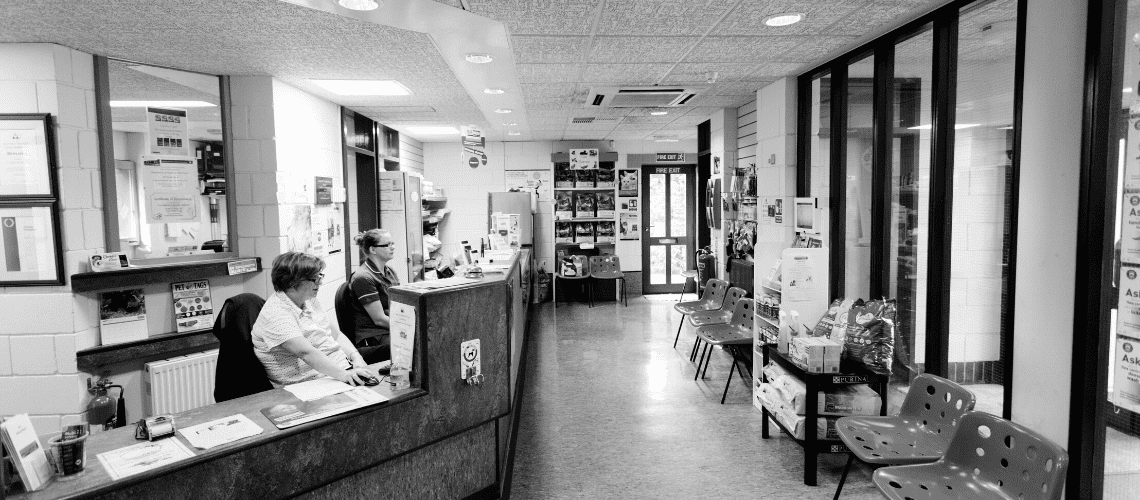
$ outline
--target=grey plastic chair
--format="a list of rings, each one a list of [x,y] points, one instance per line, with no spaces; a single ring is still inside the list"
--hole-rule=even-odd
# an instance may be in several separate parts
[[[722,307],[728,285],[727,281],[716,279],[709,279],[706,284],[700,300],[683,302],[674,305],[674,309],[683,315],[679,324],[673,348],[676,348],[680,332],[684,324],[686,316],[697,312],[717,310]]]
[[[722,346],[729,351],[733,359],[733,366],[728,375],[724,391],[722,395],[721,404],[725,401],[734,371],[740,372],[741,376],[744,377],[744,373],[740,371],[738,362],[742,356],[737,352],[737,345],[751,345],[753,340],[752,336],[754,316],[754,300],[741,297],[737,302],[733,310],[732,318],[729,323],[703,326],[697,329],[697,337],[705,342],[708,358],[704,360],[705,370],[711,360],[712,346]],[[697,365],[697,374],[702,376],[701,371],[701,363]],[[751,366],[746,363],[750,377],[752,373]],[[701,358],[705,358],[704,353]]]
[[[727,324],[732,318],[733,312],[738,301],[747,295],[747,291],[738,287],[730,287],[727,291],[721,307],[715,310],[694,312],[688,316],[689,323],[695,327],[718,324]],[[690,360],[695,361],[697,352],[701,344],[701,338],[698,336],[695,341],[690,356]]]
[[[970,412],[963,416],[943,458],[931,464],[885,467],[874,472],[873,480],[882,493],[889,499],[924,498],[943,498],[1053,500],[1061,500],[1068,460],[1067,453],[1059,446],[1034,431],[1020,425],[983,412]]]
[[[620,258],[614,255],[589,256],[590,266],[590,273],[593,280],[614,280],[620,282],[620,298],[624,305],[629,306],[626,297],[626,283],[624,274],[621,270]]]
[[[961,386],[947,379],[924,373],[917,376],[911,383],[898,416],[861,416],[841,417],[835,425],[840,438],[850,451],[848,459],[835,493],[834,499],[839,498],[852,463],[855,458],[872,465],[901,465],[931,463],[941,458],[945,452],[963,415],[973,410],[976,400],[974,394]]]

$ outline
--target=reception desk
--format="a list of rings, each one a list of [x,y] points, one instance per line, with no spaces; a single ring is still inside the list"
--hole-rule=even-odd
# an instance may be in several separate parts
[[[19,499],[77,498],[194,498],[363,498],[498,498],[505,471],[511,424],[511,404],[526,325],[528,295],[521,289],[524,270],[529,278],[530,252],[526,248],[516,256],[507,274],[489,274],[478,282],[445,289],[392,288],[391,300],[417,308],[412,388],[394,392],[385,384],[372,388],[391,400],[279,431],[259,410],[278,404],[297,401],[291,393],[277,389],[177,414],[176,425],[181,428],[240,413],[265,429],[262,434],[208,450],[196,450],[179,434],[176,438],[196,453],[194,457],[114,482],[97,459],[97,454],[135,444],[133,425],[91,436],[87,441],[87,470],[68,480],[56,479],[40,491],[12,495]],[[481,340],[483,384],[469,385],[461,377],[460,344],[471,339]]]

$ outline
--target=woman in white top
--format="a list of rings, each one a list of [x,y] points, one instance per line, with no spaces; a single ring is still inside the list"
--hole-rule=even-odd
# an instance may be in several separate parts
[[[362,385],[372,376],[360,354],[347,337],[340,332],[336,322],[330,320],[316,298],[323,276],[324,262],[318,257],[298,252],[287,252],[274,259],[271,280],[275,293],[267,299],[251,332],[255,353],[264,366],[271,382],[277,387],[327,376],[349,384]]]

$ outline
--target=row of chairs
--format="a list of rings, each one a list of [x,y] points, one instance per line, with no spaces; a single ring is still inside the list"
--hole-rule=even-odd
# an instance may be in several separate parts
[[[1062,448],[1034,431],[988,413],[973,411],[976,399],[970,391],[946,379],[928,374],[921,374],[912,381],[899,413],[894,416],[855,416],[839,418],[835,427],[850,454],[834,496],[838,500],[851,465],[855,458],[880,468],[873,473],[873,482],[885,496],[892,499],[937,498],[1061,499],[1069,456]]]
[[[686,319],[696,328],[696,336],[689,360],[698,362],[694,378],[703,377],[711,360],[713,347],[720,346],[731,354],[733,364],[729,371],[721,401],[723,405],[735,371],[744,377],[744,373],[739,369],[742,360],[751,378],[753,369],[747,361],[747,352],[740,352],[741,346],[747,346],[752,344],[754,313],[755,306],[753,300],[746,297],[748,292],[740,287],[730,287],[727,281],[716,279],[709,279],[698,301],[678,302],[673,308],[682,315],[675,339],[674,348],[676,348],[680,333]]]
[[[565,281],[579,283],[586,291],[590,307],[593,307],[593,284],[598,281],[615,281],[620,284],[620,299],[627,307],[625,275],[622,271],[619,257],[615,255],[601,255],[595,256],[573,255],[568,257],[573,264],[575,270],[574,274],[568,275],[560,261],[555,278],[555,307],[557,307],[558,283]]]

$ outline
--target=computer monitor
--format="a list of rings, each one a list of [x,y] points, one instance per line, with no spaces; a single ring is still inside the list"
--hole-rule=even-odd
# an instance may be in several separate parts
[[[818,209],[818,202],[816,198],[795,198],[793,203],[794,225],[796,233],[820,234],[820,212]]]

